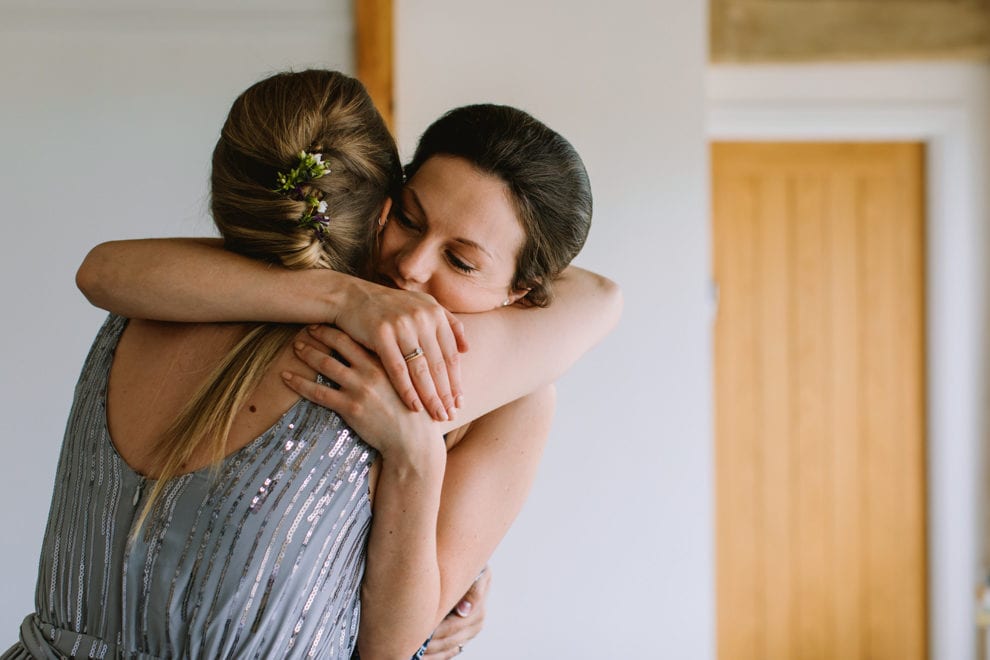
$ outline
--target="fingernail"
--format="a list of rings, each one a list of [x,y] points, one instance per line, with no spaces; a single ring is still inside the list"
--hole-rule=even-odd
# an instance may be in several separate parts
[[[421,402],[419,399],[415,399],[412,403],[412,408],[417,412],[421,412],[423,411],[423,407]]]
[[[307,326],[307,330],[310,331],[314,331],[319,328],[319,325],[317,324],[314,324]]]
[[[302,351],[304,348],[304,343],[298,341],[294,343],[294,349],[298,351]]]
[[[282,379],[286,381],[291,381],[292,377],[291,373],[287,371],[283,371],[280,375],[281,375]]]
[[[434,413],[436,418],[440,421],[449,421],[448,415],[443,407],[438,407]]]
[[[462,617],[467,617],[470,613],[472,609],[472,605],[470,601],[463,600],[458,603],[455,610],[457,614]]]
[[[464,395],[462,394],[458,394],[455,398],[455,407],[459,408],[463,407],[464,403]]]

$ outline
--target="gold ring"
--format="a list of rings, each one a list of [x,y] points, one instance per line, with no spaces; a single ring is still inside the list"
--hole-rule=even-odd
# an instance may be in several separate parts
[[[421,347],[417,347],[413,351],[403,356],[403,358],[406,362],[410,362],[415,359],[423,356],[424,352]]]

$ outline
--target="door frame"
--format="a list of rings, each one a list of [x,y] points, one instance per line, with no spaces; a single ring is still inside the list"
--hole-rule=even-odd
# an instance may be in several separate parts
[[[364,84],[389,128],[394,132],[394,13],[393,0],[354,0],[352,8],[355,37],[354,49],[356,77]]]
[[[983,561],[984,487],[985,459],[980,447],[990,428],[983,406],[988,399],[986,333],[988,314],[986,277],[988,204],[990,125],[986,112],[990,93],[990,69],[962,63],[936,64],[765,66],[712,66],[708,73],[707,133],[709,140],[834,141],[918,140],[926,144],[926,327],[927,468],[929,658],[975,658],[974,594]]]

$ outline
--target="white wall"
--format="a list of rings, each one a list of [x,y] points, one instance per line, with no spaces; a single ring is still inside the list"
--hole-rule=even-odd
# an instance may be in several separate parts
[[[713,623],[710,338],[707,178],[704,126],[705,3],[663,0],[549,2],[526,0],[468,4],[454,0],[397,2],[397,130],[407,156],[420,132],[445,109],[471,102],[492,101],[521,106],[569,138],[586,160],[595,193],[595,218],[589,242],[577,263],[609,275],[623,286],[627,306],[620,328],[560,382],[558,417],[536,487],[520,518],[496,554],[487,629],[470,645],[471,658],[714,658]]]
[[[900,63],[791,66],[713,66],[708,75],[710,132],[714,139],[801,140],[918,140],[927,144],[927,253],[926,258],[928,552],[930,655],[935,660],[976,659],[977,641],[974,617],[976,587],[990,566],[987,526],[990,496],[986,445],[990,432],[988,401],[990,394],[990,293],[988,259],[990,252],[990,66],[964,63]]]
[[[596,194],[596,223],[580,263],[612,276],[624,287],[627,308],[620,329],[559,383],[560,414],[532,500],[494,559],[495,580],[486,630],[471,646],[472,658],[713,658],[712,533],[707,180],[704,128],[705,3],[663,0],[465,3],[452,0],[398,1],[398,130],[407,155],[420,131],[445,109],[468,102],[488,100],[523,106],[569,137],[586,159]],[[108,0],[93,2],[8,0],[0,11],[0,178],[7,215],[1,243],[4,326],[0,351],[0,418],[6,423],[5,503],[0,506],[0,560],[5,597],[0,602],[0,629],[12,643],[21,619],[32,607],[35,574],[62,430],[78,369],[103,314],[89,308],[72,284],[75,269],[90,245],[115,237],[207,233],[205,200],[208,157],[227,107],[237,92],[267,72],[293,65],[350,66],[345,0],[328,10],[322,0],[211,3]]]
[[[25,0],[0,4],[0,186],[4,207],[0,289],[3,311],[0,352],[0,417],[3,421],[3,502],[0,507],[0,580],[4,597],[0,601],[0,651],[16,640],[19,623],[33,608],[38,556],[51,496],[52,480],[75,379],[103,314],[89,307],[73,284],[75,270],[90,246],[107,239],[159,235],[204,235],[212,230],[205,211],[209,157],[224,117],[236,94],[268,73],[292,66],[318,65],[351,69],[350,2],[297,1],[290,7],[268,0],[211,2],[209,11],[198,9],[199,2],[110,1],[87,2]],[[313,24],[327,26],[314,34]]]

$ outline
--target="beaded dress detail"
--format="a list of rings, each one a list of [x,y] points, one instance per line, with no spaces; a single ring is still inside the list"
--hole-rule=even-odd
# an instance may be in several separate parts
[[[41,555],[34,613],[24,618],[19,639],[1,658],[256,658],[350,658],[356,643],[360,610],[359,595],[372,512],[368,496],[368,472],[377,455],[334,412],[301,399],[262,435],[225,459],[215,475],[207,468],[172,480],[140,533],[130,540],[132,527],[151,489],[118,455],[107,430],[105,400],[110,364],[127,319],[111,315],[97,336],[78,382],[57,469],[53,498]]]

